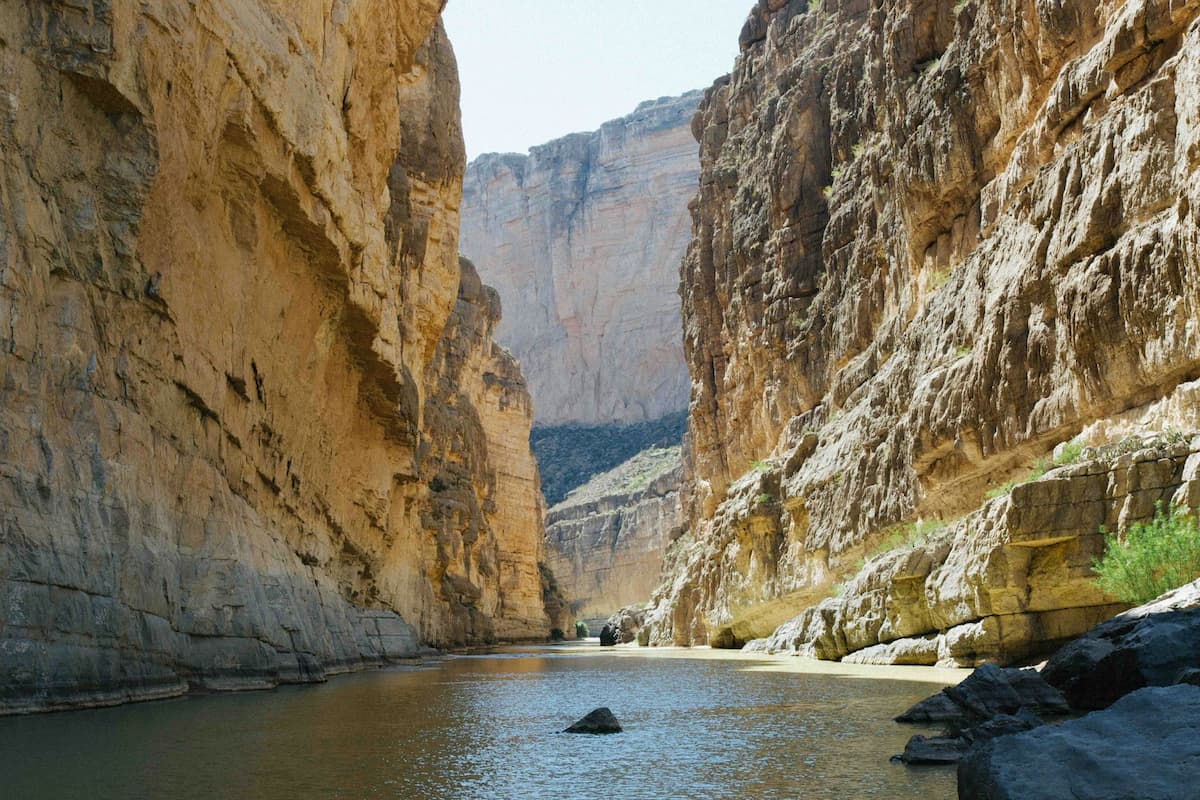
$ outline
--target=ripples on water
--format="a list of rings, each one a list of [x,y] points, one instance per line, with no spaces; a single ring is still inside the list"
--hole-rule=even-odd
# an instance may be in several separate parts
[[[194,698],[108,709],[0,720],[0,796],[13,800],[218,798],[225,800],[408,798],[471,800],[522,798],[872,798],[936,800],[954,798],[954,772],[946,769],[908,769],[887,763],[913,731],[891,722],[891,717],[937,688],[926,684],[833,675],[755,670],[753,660],[639,656],[636,651],[597,653],[566,649],[523,648],[500,655],[456,657],[431,667],[383,671],[339,678],[321,686],[287,688],[276,692]],[[627,732],[601,737],[566,735],[557,732],[600,704],[611,707]]]

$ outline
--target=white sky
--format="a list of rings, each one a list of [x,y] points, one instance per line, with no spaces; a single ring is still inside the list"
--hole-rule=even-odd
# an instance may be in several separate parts
[[[640,101],[708,87],[716,78],[730,71],[737,53],[737,38],[754,0],[449,0],[444,19],[457,55],[462,83],[463,124],[469,158],[485,152],[525,152],[528,148],[572,132],[596,129],[603,122],[630,113]]]

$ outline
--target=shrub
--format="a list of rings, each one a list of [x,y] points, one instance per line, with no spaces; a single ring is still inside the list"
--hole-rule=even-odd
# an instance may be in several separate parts
[[[1057,466],[1071,465],[1079,461],[1082,456],[1084,448],[1083,443],[1073,440],[1063,445],[1058,456],[1054,458],[1054,464]]]
[[[550,633],[550,637],[553,642],[562,641],[565,639],[565,635],[562,629],[556,627],[551,629]]]
[[[760,506],[770,504],[775,501],[775,497],[769,493],[761,493],[756,498],[756,505]]]
[[[580,619],[575,622],[575,634],[577,639],[586,639],[589,635],[590,631],[586,623]]]
[[[1160,501],[1153,520],[1133,524],[1124,537],[1104,530],[1106,550],[1103,557],[1093,561],[1097,585],[1111,596],[1128,603],[1141,604],[1154,599],[1163,593],[1200,577],[1200,527],[1194,514],[1181,509],[1164,509]]]

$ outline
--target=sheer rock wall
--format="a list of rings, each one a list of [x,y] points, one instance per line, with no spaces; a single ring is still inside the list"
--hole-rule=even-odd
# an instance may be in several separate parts
[[[463,157],[453,54],[438,21],[440,0],[211,0],[200,4],[174,0],[48,0],[0,7],[0,392],[0,714],[176,695],[192,688],[254,688],[307,679],[416,654],[420,644],[453,645],[547,634],[538,574],[540,514],[535,470],[519,432],[529,429],[529,401],[514,367],[488,340],[497,309],[485,292],[459,276],[457,233]],[[461,466],[473,498],[447,511],[444,487]]]
[[[677,272],[689,237],[687,205],[696,190],[700,162],[689,125],[701,93],[694,93],[643,103],[632,115],[605,123],[598,131],[571,135],[531,149],[529,155],[491,154],[479,157],[467,167],[463,200],[462,251],[476,262],[484,279],[498,288],[508,311],[497,331],[497,339],[518,357],[535,399],[535,425],[624,424],[653,420],[687,408],[688,379],[682,351]]]
[[[736,644],[761,636],[813,605],[897,524],[919,519],[952,519],[982,506],[985,491],[1015,477],[1085,428],[1175,397],[1180,384],[1200,376],[1197,172],[1200,156],[1200,4],[1192,0],[1077,1],[937,0],[759,0],[741,35],[742,52],[732,74],[707,91],[694,125],[702,156],[701,190],[693,205],[693,238],[683,269],[685,351],[691,375],[691,481],[687,505],[692,550],[680,555],[649,616],[652,642]],[[1098,606],[1103,597],[1063,597],[1060,608]],[[1112,493],[1100,500],[1118,508],[1122,498]]]

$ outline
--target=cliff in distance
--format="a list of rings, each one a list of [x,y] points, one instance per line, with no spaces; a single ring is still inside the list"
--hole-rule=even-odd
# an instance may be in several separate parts
[[[528,441],[532,407],[515,362],[491,342],[499,303],[456,254],[463,161],[454,58],[438,20],[440,0],[293,3],[276,0],[84,0],[48,0],[0,7],[0,335],[0,714],[176,695],[191,689],[253,688],[298,681],[414,655],[421,643],[451,645],[546,636],[540,569],[541,500]]]
[[[535,426],[625,424],[655,420],[687,407],[688,381],[680,337],[678,267],[689,238],[687,205],[696,190],[700,164],[689,124],[701,95],[697,92],[643,103],[632,115],[603,124],[599,131],[571,135],[531,149],[529,155],[483,155],[468,166],[464,183],[461,250],[475,261],[484,279],[498,289],[507,310],[496,336],[518,358],[535,399]]]
[[[679,490],[682,477],[681,447],[650,447],[618,466],[593,478],[546,512],[546,561],[571,604],[574,617],[595,621],[610,617],[624,607],[645,602],[658,583],[667,548],[681,533],[682,515]]]
[[[1191,0],[1008,2],[999,0],[759,0],[744,28],[736,69],[707,91],[694,125],[702,156],[701,190],[693,205],[693,237],[683,269],[685,350],[692,379],[687,535],[648,616],[650,641],[735,646],[780,630],[766,647],[841,657],[876,647],[864,659],[972,663],[991,656],[1012,661],[1084,630],[1113,607],[1087,580],[1101,522],[1116,526],[1153,513],[1153,501],[1192,497],[1197,465],[1187,435],[1143,442],[1152,431],[1200,429],[1193,382],[1200,374],[1197,175],[1200,154],[1200,3]],[[1022,476],[1072,439],[1087,455],[986,505],[984,494]],[[928,545],[912,543],[875,558],[891,537],[931,526],[941,528]]]

